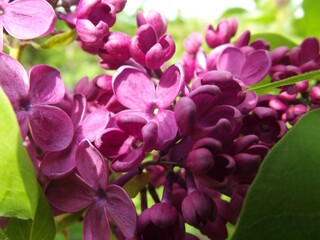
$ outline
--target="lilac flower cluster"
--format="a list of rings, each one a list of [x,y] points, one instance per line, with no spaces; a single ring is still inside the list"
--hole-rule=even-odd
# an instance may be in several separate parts
[[[72,2],[64,7],[66,11],[57,15],[77,31],[79,44],[86,52],[99,55],[101,59],[100,65],[107,70],[116,70],[111,74],[100,74],[90,81],[85,77],[78,82],[72,91],[65,88],[58,70],[46,65],[36,65],[27,72],[19,62],[4,53],[0,53],[0,85],[8,96],[16,113],[21,130],[21,134],[36,170],[38,179],[55,215],[84,211],[83,224],[83,236],[84,240],[97,239],[109,239],[111,233],[118,239],[199,239],[185,230],[185,223],[193,226],[211,239],[226,239],[227,233],[226,223],[236,224],[247,191],[268,151],[287,132],[287,123],[293,124],[310,109],[317,108],[320,103],[320,85],[316,84],[310,88],[306,81],[287,87],[283,87],[278,95],[260,95],[245,91],[251,85],[259,82],[268,76],[275,81],[319,68],[319,41],[315,38],[308,38],[295,48],[280,47],[270,52],[268,43],[262,39],[250,42],[250,31],[244,31],[234,42],[230,42],[237,32],[237,19],[222,19],[216,29],[211,25],[206,28],[205,41],[211,51],[207,52],[202,49],[204,42],[200,33],[193,33],[184,42],[185,52],[179,62],[171,65],[170,61],[175,51],[175,43],[171,35],[166,33],[167,22],[160,13],[153,11],[146,15],[137,13],[137,33],[132,37],[122,32],[111,31],[116,21],[116,14],[122,11],[125,6],[126,0],[82,0]],[[138,186],[141,199],[141,213],[137,213],[135,205],[122,187],[136,176],[143,173],[148,174],[148,182]],[[10,32],[11,8],[23,1],[17,0],[12,2],[0,1],[0,19],[7,31],[17,38],[25,38]],[[52,24],[43,32],[25,37],[33,38],[52,31]],[[156,203],[148,204],[147,191]],[[164,187],[161,199],[158,194],[160,187]],[[40,0],[28,0],[27,4],[40,2]],[[76,12],[71,12],[70,4],[76,7]]]

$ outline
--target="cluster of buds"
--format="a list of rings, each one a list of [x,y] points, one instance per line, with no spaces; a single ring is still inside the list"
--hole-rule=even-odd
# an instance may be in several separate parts
[[[135,36],[109,30],[116,22],[116,14],[122,11],[126,4],[126,0],[79,0],[64,6],[66,11],[57,15],[77,31],[79,44],[84,50],[101,58],[100,66],[115,72],[97,75],[91,82],[85,77],[76,84],[73,90],[66,89],[58,70],[46,65],[36,65],[27,72],[19,62],[4,53],[0,53],[0,85],[8,96],[16,113],[25,145],[34,164],[39,181],[55,215],[84,211],[83,222],[83,239],[109,239],[111,233],[118,239],[199,239],[185,230],[185,223],[193,226],[211,239],[225,239],[228,235],[226,223],[236,224],[247,191],[268,151],[287,131],[287,123],[293,124],[309,110],[318,107],[320,103],[320,85],[316,84],[309,90],[307,82],[298,83],[294,86],[283,87],[279,95],[258,95],[253,92],[245,92],[249,86],[259,82],[269,75],[275,81],[319,68],[319,41],[314,38],[305,39],[300,46],[290,50],[284,46],[270,52],[268,43],[262,39],[250,42],[250,31],[245,31],[234,42],[230,42],[237,32],[237,19],[222,19],[215,30],[211,25],[206,28],[205,40],[211,51],[207,52],[202,49],[203,40],[200,33],[193,33],[184,42],[185,52],[179,62],[169,65],[169,61],[175,53],[175,42],[167,32],[167,22],[161,14],[151,10],[148,15],[137,13],[137,31]],[[141,212],[138,212],[123,186],[140,174],[147,174],[148,181],[139,183],[137,194],[141,195]],[[22,2],[17,0],[4,5],[4,10]],[[148,204],[147,192],[153,197],[154,204]],[[159,191],[163,188],[162,197],[158,197]],[[77,7],[74,13],[70,5]]]

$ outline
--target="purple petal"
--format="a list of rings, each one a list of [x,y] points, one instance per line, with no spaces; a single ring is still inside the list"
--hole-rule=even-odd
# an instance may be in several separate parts
[[[107,211],[108,217],[115,223],[126,238],[130,239],[134,237],[136,229],[137,221],[137,217],[135,207],[131,200],[125,191],[120,187],[115,185],[111,185],[106,189]]]
[[[72,113],[71,117],[74,127],[75,128],[79,127],[78,126],[82,121],[86,112],[86,98],[81,94],[75,94],[74,96],[72,108]]]
[[[131,67],[125,66],[118,69],[114,75],[113,80],[113,89],[116,97],[119,102],[123,105],[129,108],[133,109],[137,109],[147,111],[150,107],[149,105],[154,101],[155,97],[155,87],[153,82],[145,73],[138,69]]]
[[[109,28],[108,24],[102,21],[101,21],[96,25],[95,25],[90,21],[87,19],[77,19],[76,24],[76,29],[80,39],[85,42],[88,43],[93,43],[97,42],[109,34]]]
[[[106,162],[103,157],[100,153],[91,143],[84,139],[80,144],[76,153],[76,165],[79,172],[81,176],[88,185],[93,189],[98,190],[99,188],[104,189],[107,187],[108,181],[108,176],[109,176],[107,167]]]
[[[171,35],[167,34],[166,34],[159,39],[159,43],[160,43],[165,52],[165,61],[167,61],[174,55],[176,47],[175,48],[175,43]]]
[[[234,76],[238,78],[240,76],[241,72],[242,69],[246,59],[245,55],[240,49],[233,47],[227,47],[222,53],[219,58],[217,65],[217,69],[219,70],[223,70],[231,72]]]
[[[121,129],[130,135],[135,137],[142,138],[141,132],[143,127],[147,124],[147,121],[143,118],[139,116],[130,114],[121,114],[117,119],[117,124],[119,127]]]
[[[159,68],[164,64],[165,60],[165,52],[161,44],[157,43],[156,44],[152,46],[145,56],[145,66],[151,69],[155,69]]]
[[[204,85],[200,87],[199,87],[193,91],[187,96],[192,99],[192,100],[195,104],[197,109],[197,116],[200,116],[207,113],[209,110],[216,106],[221,98],[221,93],[222,95],[220,88],[214,85]]]
[[[158,139],[157,148],[159,148],[163,147],[171,142],[176,136],[177,135],[178,129],[175,119],[174,112],[169,110],[162,110],[158,112],[158,113],[153,120],[153,121],[157,123],[158,127]]]
[[[248,54],[248,55],[245,63],[242,70],[241,77],[240,77],[244,84],[249,85],[254,84],[258,82],[264,78],[267,74],[268,73],[271,66],[271,58],[269,54],[266,50],[258,50]]]
[[[69,175],[65,178],[58,180],[51,181],[45,190],[45,194],[49,202],[56,208],[65,212],[75,212],[79,211],[89,205],[92,201],[94,193],[80,178],[73,174]]]
[[[21,64],[17,61],[11,57],[3,53],[0,53],[0,73],[1,71],[0,80],[0,86],[1,86],[11,102],[13,106],[16,110],[20,108],[20,99],[27,97],[28,93],[29,85],[29,81],[27,73]]]
[[[77,18],[80,19],[87,18],[92,10],[101,0],[81,0],[78,5],[76,15],[77,13]]]
[[[107,210],[106,211],[107,206],[103,205],[102,206],[102,202],[96,202],[96,203],[89,207],[84,216],[83,229],[83,239],[86,240],[92,240],[109,239],[110,233],[110,228],[108,219]]]
[[[152,122],[148,122],[142,129],[143,142],[144,146],[144,148],[143,146],[145,152],[148,152],[154,149],[157,141],[158,133],[158,125],[155,123],[151,121]]]
[[[161,228],[164,229],[168,228],[174,225],[177,220],[178,216],[178,213],[175,207],[170,204],[166,203],[162,202],[164,203],[158,203],[154,205],[150,208],[150,218],[152,222],[152,223]]]
[[[110,117],[109,113],[107,110],[103,109],[97,109],[92,112],[86,116],[86,117],[80,125],[77,130],[77,139],[81,141],[85,138],[93,142],[98,134],[99,133],[104,130],[108,123],[109,123]]]
[[[42,174],[50,178],[55,179],[60,178],[66,175],[72,171],[75,167],[75,157],[76,151],[78,147],[78,144],[74,143],[70,143],[72,144],[67,148],[61,151],[53,152],[48,152],[44,157],[41,163],[40,170]]]
[[[139,165],[142,161],[143,160],[145,155],[142,147],[135,148],[131,147],[130,148],[127,152],[120,156],[114,159],[111,164],[111,167],[114,171],[119,172],[127,172],[133,169]]]
[[[36,105],[39,104],[55,104],[60,102],[63,98],[65,93],[65,89],[64,84],[59,71],[54,68],[44,65],[38,65],[31,68],[29,73],[30,79],[30,87],[31,103]]]
[[[147,53],[152,46],[157,43],[157,36],[155,31],[152,26],[148,24],[144,24],[138,28],[137,34],[140,48],[141,48],[144,53]]]
[[[172,103],[179,93],[184,82],[184,72],[181,66],[179,65],[173,65],[167,69],[162,76],[156,89],[156,94],[158,106],[164,109],[171,105]]]
[[[7,32],[11,35],[19,39],[30,39],[45,36],[53,30],[56,18],[54,10],[51,6],[47,1],[39,0],[16,0],[9,3],[5,9],[5,13],[2,17],[3,24]]]
[[[130,53],[133,59],[137,62],[144,66],[145,66],[145,54],[141,48],[140,49],[139,38],[137,35],[133,37],[132,36],[129,47]]]
[[[319,54],[319,42],[317,38],[313,37],[307,37],[301,44],[300,63],[301,64],[305,63],[311,60],[315,60],[318,58]]]
[[[195,125],[197,109],[195,104],[190,98],[186,97],[181,97],[177,103],[174,108],[174,112],[177,124],[181,133],[186,136],[192,133]]]
[[[129,137],[129,135],[120,129],[116,128],[109,128],[104,131],[100,133],[97,137],[95,141],[95,145],[99,150],[102,154],[104,156],[110,158],[114,158],[127,151],[127,149],[123,147],[125,143]]]
[[[0,52],[4,51],[3,50],[3,23],[4,22],[0,21]]]
[[[254,92],[249,92],[245,94],[245,98],[243,102],[236,106],[238,110],[242,111],[241,112],[241,113],[246,114],[253,110],[256,106],[258,101],[258,97],[256,93]]]
[[[32,136],[37,145],[39,145],[43,150],[52,151],[59,151],[67,147],[70,143],[73,137],[73,125],[71,120],[67,114],[59,108],[51,106],[37,106],[33,107],[29,113],[30,128]]]

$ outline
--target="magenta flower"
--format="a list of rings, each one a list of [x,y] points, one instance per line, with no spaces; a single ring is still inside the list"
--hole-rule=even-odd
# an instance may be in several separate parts
[[[90,113],[86,115],[86,105],[87,103],[83,95],[77,94],[74,97],[74,102],[72,111],[71,116],[73,123],[74,129],[73,127],[74,132],[73,139],[70,144],[67,148],[60,151],[52,152],[48,152],[44,157],[42,161],[40,171],[46,176],[53,178],[61,177],[67,174],[74,169],[75,165],[75,155],[81,141],[86,139],[92,142],[94,141],[96,136],[99,132],[104,130],[110,119],[108,110],[102,109],[96,109]]]
[[[167,144],[174,139],[177,133],[177,126],[175,123],[174,113],[170,110],[167,109],[173,102],[179,93],[184,81],[184,76],[182,68],[178,65],[173,65],[165,71],[156,87],[152,79],[144,72],[142,70],[126,66],[119,68],[115,74],[113,80],[113,88],[115,96],[120,103],[129,109],[121,112],[121,114],[128,114],[140,116],[149,121],[155,122],[158,126],[158,138],[156,146],[158,149]]]
[[[220,70],[228,71],[233,74],[234,77],[244,83],[246,86],[254,84],[262,80],[268,73],[270,69],[271,65],[271,58],[269,54],[266,50],[254,50],[246,54],[238,48],[234,47],[229,47],[224,49],[219,58],[217,65],[217,69]]]
[[[138,12],[136,18],[138,27],[145,24],[149,24],[153,27],[157,34],[158,38],[160,38],[166,32],[167,28],[167,22],[164,16],[160,13],[156,11],[152,10],[150,10],[147,15],[145,15],[141,12]]]
[[[172,57],[175,51],[175,44],[173,40],[171,35],[166,34],[159,38],[154,28],[149,24],[144,24],[139,27],[136,35],[131,39],[130,50],[131,55],[133,59],[143,66],[151,69],[155,69],[159,68],[167,61]]]
[[[63,98],[65,94],[65,88],[59,72],[54,68],[44,65],[38,65],[31,68],[28,74],[20,63],[6,54],[0,53],[0,70],[1,74],[0,81],[0,85],[7,95],[16,113],[20,127],[23,140],[29,131],[36,144],[46,151],[58,151],[67,147],[70,143],[73,136],[73,125],[71,120],[65,112],[57,107],[50,105],[59,103]]]
[[[143,118],[138,116],[123,114],[116,120],[118,127],[108,128],[96,137],[95,145],[105,157],[112,159],[111,167],[115,171],[121,172],[128,171],[139,165],[144,158],[146,152],[153,150],[157,140],[157,124],[153,122],[148,122]]]
[[[86,140],[80,143],[76,156],[76,161],[77,173],[72,174],[61,180],[52,181],[45,190],[46,195],[50,203],[56,208],[64,212],[77,212],[87,207],[84,217],[83,230],[83,236],[84,240],[95,240],[110,239],[110,231],[109,220],[116,224],[124,236],[128,239],[132,239],[135,235],[137,218],[135,208],[130,198],[122,188],[116,185],[108,185],[108,179],[109,175],[107,165],[100,153]]]
[[[109,34],[109,28],[113,26],[115,22],[116,18],[115,13],[115,7],[107,1],[95,0],[94,1],[90,0],[81,0],[78,5],[76,15],[77,18],[76,23],[76,29],[79,37],[83,42],[91,44],[93,43],[95,44],[99,43],[103,44],[102,39]]]
[[[205,38],[207,43],[210,48],[214,48],[220,45],[227,43],[229,43],[230,39],[236,34],[238,24],[236,19],[234,18],[230,18],[232,19],[222,19],[218,24],[217,29],[214,29],[212,25],[207,26]]]
[[[16,38],[21,39],[31,39],[44,36],[51,32],[53,30],[56,18],[54,10],[48,2],[44,0],[17,0],[13,1],[5,0],[0,0],[0,51],[2,51],[3,45],[3,27],[11,35]]]

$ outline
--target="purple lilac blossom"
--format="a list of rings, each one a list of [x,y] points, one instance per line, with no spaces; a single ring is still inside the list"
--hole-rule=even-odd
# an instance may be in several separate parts
[[[176,125],[173,111],[168,109],[175,99],[181,90],[184,78],[183,71],[179,65],[171,65],[163,74],[159,82],[156,86],[152,79],[144,72],[136,68],[125,66],[118,69],[114,75],[112,84],[115,96],[120,103],[129,109],[121,112],[121,114],[127,114],[140,116],[148,121],[152,121],[156,123],[158,127],[158,137],[155,149],[159,149],[168,144],[175,138],[178,130]]]
[[[59,108],[51,105],[61,102],[65,94],[65,88],[59,72],[54,68],[44,65],[39,65],[32,67],[28,74],[21,64],[6,54],[0,53],[0,68],[1,74],[0,81],[0,85],[7,95],[16,113],[20,126],[22,138],[25,139],[29,131],[35,143],[45,151],[58,151],[67,147],[71,142],[73,135],[73,125],[71,120],[67,114]]]
[[[47,187],[45,191],[47,198],[52,205],[63,212],[77,212],[87,207],[84,217],[83,236],[84,240],[106,239],[110,239],[110,232],[109,221],[114,222],[126,238],[130,239],[135,236],[137,218],[135,208],[131,200],[125,191],[119,186],[108,183],[109,173],[107,164],[99,152],[87,140],[83,140],[79,146],[76,155],[76,166],[77,172],[69,175],[65,178],[52,181]]]
[[[99,108],[87,114],[86,111],[86,100],[82,95],[76,94],[74,97],[73,107],[71,115],[71,118],[73,122],[73,132],[74,130],[73,138],[71,142],[67,148],[61,151],[51,152],[46,153],[42,160],[40,170],[42,174],[50,178],[60,178],[64,176],[70,172],[74,169],[76,160],[75,159],[76,152],[79,146],[80,142],[86,139],[92,143],[95,139],[96,135],[106,127],[110,119],[109,113],[107,110]]]
[[[13,1],[5,0],[0,0],[0,53],[3,48],[3,28],[11,35],[16,38],[21,39],[31,39],[41,37],[46,35],[50,33],[53,29],[55,24],[56,18],[54,10],[48,2],[44,0],[17,0]]]

